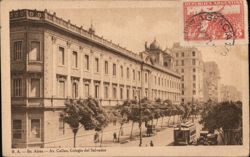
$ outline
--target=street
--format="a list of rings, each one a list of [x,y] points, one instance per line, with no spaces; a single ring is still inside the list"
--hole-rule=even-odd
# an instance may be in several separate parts
[[[99,133],[100,142],[101,140],[101,135],[102,137],[102,143],[98,142],[99,143],[94,143],[94,137],[95,131],[91,130],[92,131],[86,131],[85,130],[83,134],[78,133],[76,140],[76,146],[79,147],[99,147],[100,145],[104,147],[123,146],[139,146],[139,130],[138,123],[134,123],[133,133],[133,137],[134,138],[130,139],[130,136],[132,124],[130,121],[129,123],[125,123],[123,126],[123,135],[120,136],[120,142],[113,142],[113,134],[115,131],[118,137],[120,125],[118,122],[115,126],[113,124],[109,124],[109,126],[104,129],[103,136]],[[154,146],[164,146],[171,145],[172,142],[173,144],[173,128],[172,126],[174,118],[172,116],[169,121],[169,117],[165,117],[163,121],[162,129],[161,126],[161,119],[158,120],[157,128],[158,132],[150,137],[145,137],[146,132],[146,128],[143,122],[142,127],[142,134],[143,132],[142,145],[143,147],[148,146],[150,146],[150,141],[153,141]],[[73,143],[73,138],[71,135],[71,137],[63,139],[59,141],[53,142],[47,144],[47,147],[72,147]],[[201,127],[198,123],[198,119],[195,120],[197,131],[197,136],[199,135],[199,131]],[[175,118],[175,122],[177,123],[177,115]],[[154,120],[154,124],[156,124],[156,120]],[[168,120],[170,125],[169,127],[168,125]]]

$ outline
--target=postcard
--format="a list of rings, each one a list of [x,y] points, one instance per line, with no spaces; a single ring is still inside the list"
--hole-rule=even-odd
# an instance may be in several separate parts
[[[10,156],[249,156],[249,101],[248,14],[247,4],[245,0],[120,0],[89,1],[67,0],[47,1],[43,0],[31,1],[22,1],[10,0],[1,2],[1,50],[2,130],[3,156]]]

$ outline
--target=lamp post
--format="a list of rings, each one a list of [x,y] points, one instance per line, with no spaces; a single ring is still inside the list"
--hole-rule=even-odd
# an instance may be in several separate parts
[[[141,108],[140,95],[138,96],[139,98],[139,122],[140,136],[140,141],[139,145],[141,148],[142,144],[142,115]]]

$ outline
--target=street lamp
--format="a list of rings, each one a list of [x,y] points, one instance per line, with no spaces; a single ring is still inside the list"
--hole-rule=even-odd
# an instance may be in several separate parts
[[[139,132],[140,130],[139,135],[140,137],[139,144],[140,148],[142,145],[142,126],[141,128],[142,124],[142,118],[141,107],[140,94],[138,96],[139,110]]]
[[[141,128],[142,124],[142,117],[141,108],[140,95],[138,96],[139,98],[139,113],[140,111],[139,117],[139,121],[140,135],[140,141],[139,145],[141,148],[142,144],[142,126]]]

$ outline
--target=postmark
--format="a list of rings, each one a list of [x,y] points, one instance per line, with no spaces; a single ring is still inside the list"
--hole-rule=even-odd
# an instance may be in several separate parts
[[[243,4],[244,4],[242,0],[231,0],[229,1],[213,1],[187,2],[183,2],[183,41],[190,43],[201,43],[202,45],[211,46],[223,45],[228,47],[234,45],[236,41],[244,40],[246,37],[245,29],[244,12],[244,8]]]

